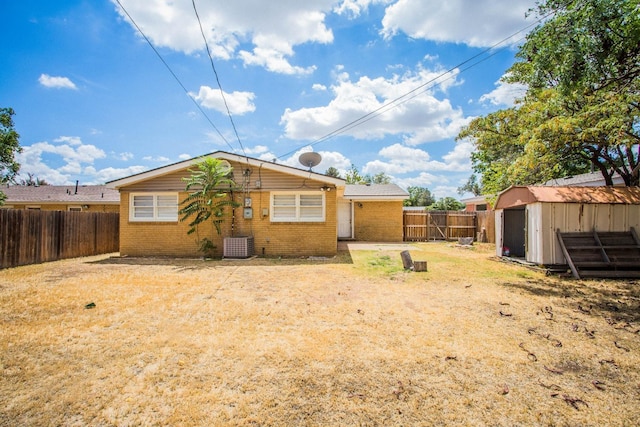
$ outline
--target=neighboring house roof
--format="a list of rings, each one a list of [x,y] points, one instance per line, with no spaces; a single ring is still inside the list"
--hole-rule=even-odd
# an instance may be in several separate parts
[[[499,194],[496,203],[496,209],[502,209],[540,202],[557,203],[580,203],[603,204],[640,204],[640,187],[610,187],[604,186],[596,187],[584,186],[586,187],[574,186],[553,187],[539,186],[515,186],[503,191]]]
[[[120,195],[117,191],[104,185],[81,185],[77,186],[73,185],[60,186],[56,185],[28,186],[13,185],[9,186],[5,186],[0,189],[7,197],[4,204],[104,204],[120,204]]]
[[[478,196],[475,196],[467,198],[461,199],[460,201],[466,205],[486,204],[487,203],[486,196],[482,195]]]
[[[603,186],[607,185],[601,172],[591,172],[568,177],[553,179],[544,183],[544,186]],[[625,185],[623,178],[619,174],[615,173],[612,177],[614,185]]]
[[[130,176],[107,182],[108,187],[117,189],[121,187],[144,181],[179,171],[183,169],[188,168],[196,164],[206,157],[211,157],[246,164],[250,166],[281,172],[305,178],[311,178],[317,181],[328,183],[337,186],[343,186],[345,182],[344,179],[332,177],[311,171],[254,158],[221,151],[217,151],[208,154],[168,165]]]
[[[360,185],[348,184],[350,185],[345,185],[344,198],[359,200],[404,200],[408,198],[410,194],[395,184],[364,184]]]

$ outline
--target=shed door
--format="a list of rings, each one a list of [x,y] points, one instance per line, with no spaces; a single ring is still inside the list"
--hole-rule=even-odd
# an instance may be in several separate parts
[[[352,204],[350,200],[339,199],[337,206],[337,226],[338,228],[337,233],[339,239],[349,239],[353,237],[352,232]]]
[[[526,219],[525,212],[525,207],[509,209],[504,209],[503,226],[503,246],[508,247],[510,251],[510,256],[521,257],[525,257],[525,245],[526,241],[525,236]]]

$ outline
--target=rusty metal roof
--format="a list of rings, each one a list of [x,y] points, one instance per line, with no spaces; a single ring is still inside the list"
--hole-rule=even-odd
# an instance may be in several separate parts
[[[120,196],[118,191],[103,185],[66,185],[62,186],[54,185],[32,186],[11,185],[1,187],[0,190],[8,197],[4,204],[23,204],[27,203],[40,204],[55,204],[59,203],[66,204],[74,203],[83,204],[120,204]]]
[[[640,187],[609,187],[605,186],[595,187],[563,186],[514,186],[500,193],[496,201],[495,209],[503,209],[541,202],[546,203],[579,203],[602,204],[636,204],[640,205]]]

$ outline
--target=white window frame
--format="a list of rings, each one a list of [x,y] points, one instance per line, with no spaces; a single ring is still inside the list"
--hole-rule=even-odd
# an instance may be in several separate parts
[[[270,198],[271,222],[326,222],[326,200],[325,193],[321,191],[304,191],[300,192],[290,191],[280,191],[276,192],[272,192]],[[305,206],[301,202],[302,196],[321,196],[321,206],[307,206],[311,209],[321,207],[321,215],[315,216],[304,216]],[[288,206],[274,204],[277,196],[293,196],[293,201],[288,207],[292,214],[288,216],[281,216],[278,212],[282,210],[281,208]]]
[[[129,197],[129,221],[134,222],[178,222],[178,192],[142,192],[140,193],[131,193]],[[146,208],[147,212],[151,211],[151,215],[143,216],[137,214],[135,200],[138,197],[151,197],[151,204],[147,206],[139,206],[142,208]],[[171,197],[175,198],[175,205],[162,205],[160,198],[165,198],[164,202],[166,203],[166,198]],[[172,212],[172,215],[161,215],[159,211],[164,210],[173,209],[175,206],[175,212]]]

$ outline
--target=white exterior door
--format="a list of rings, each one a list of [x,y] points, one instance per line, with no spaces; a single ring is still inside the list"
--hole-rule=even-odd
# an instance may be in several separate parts
[[[348,239],[353,237],[352,214],[352,202],[348,200],[340,199],[339,198],[337,206],[337,232],[338,238],[344,239]]]

